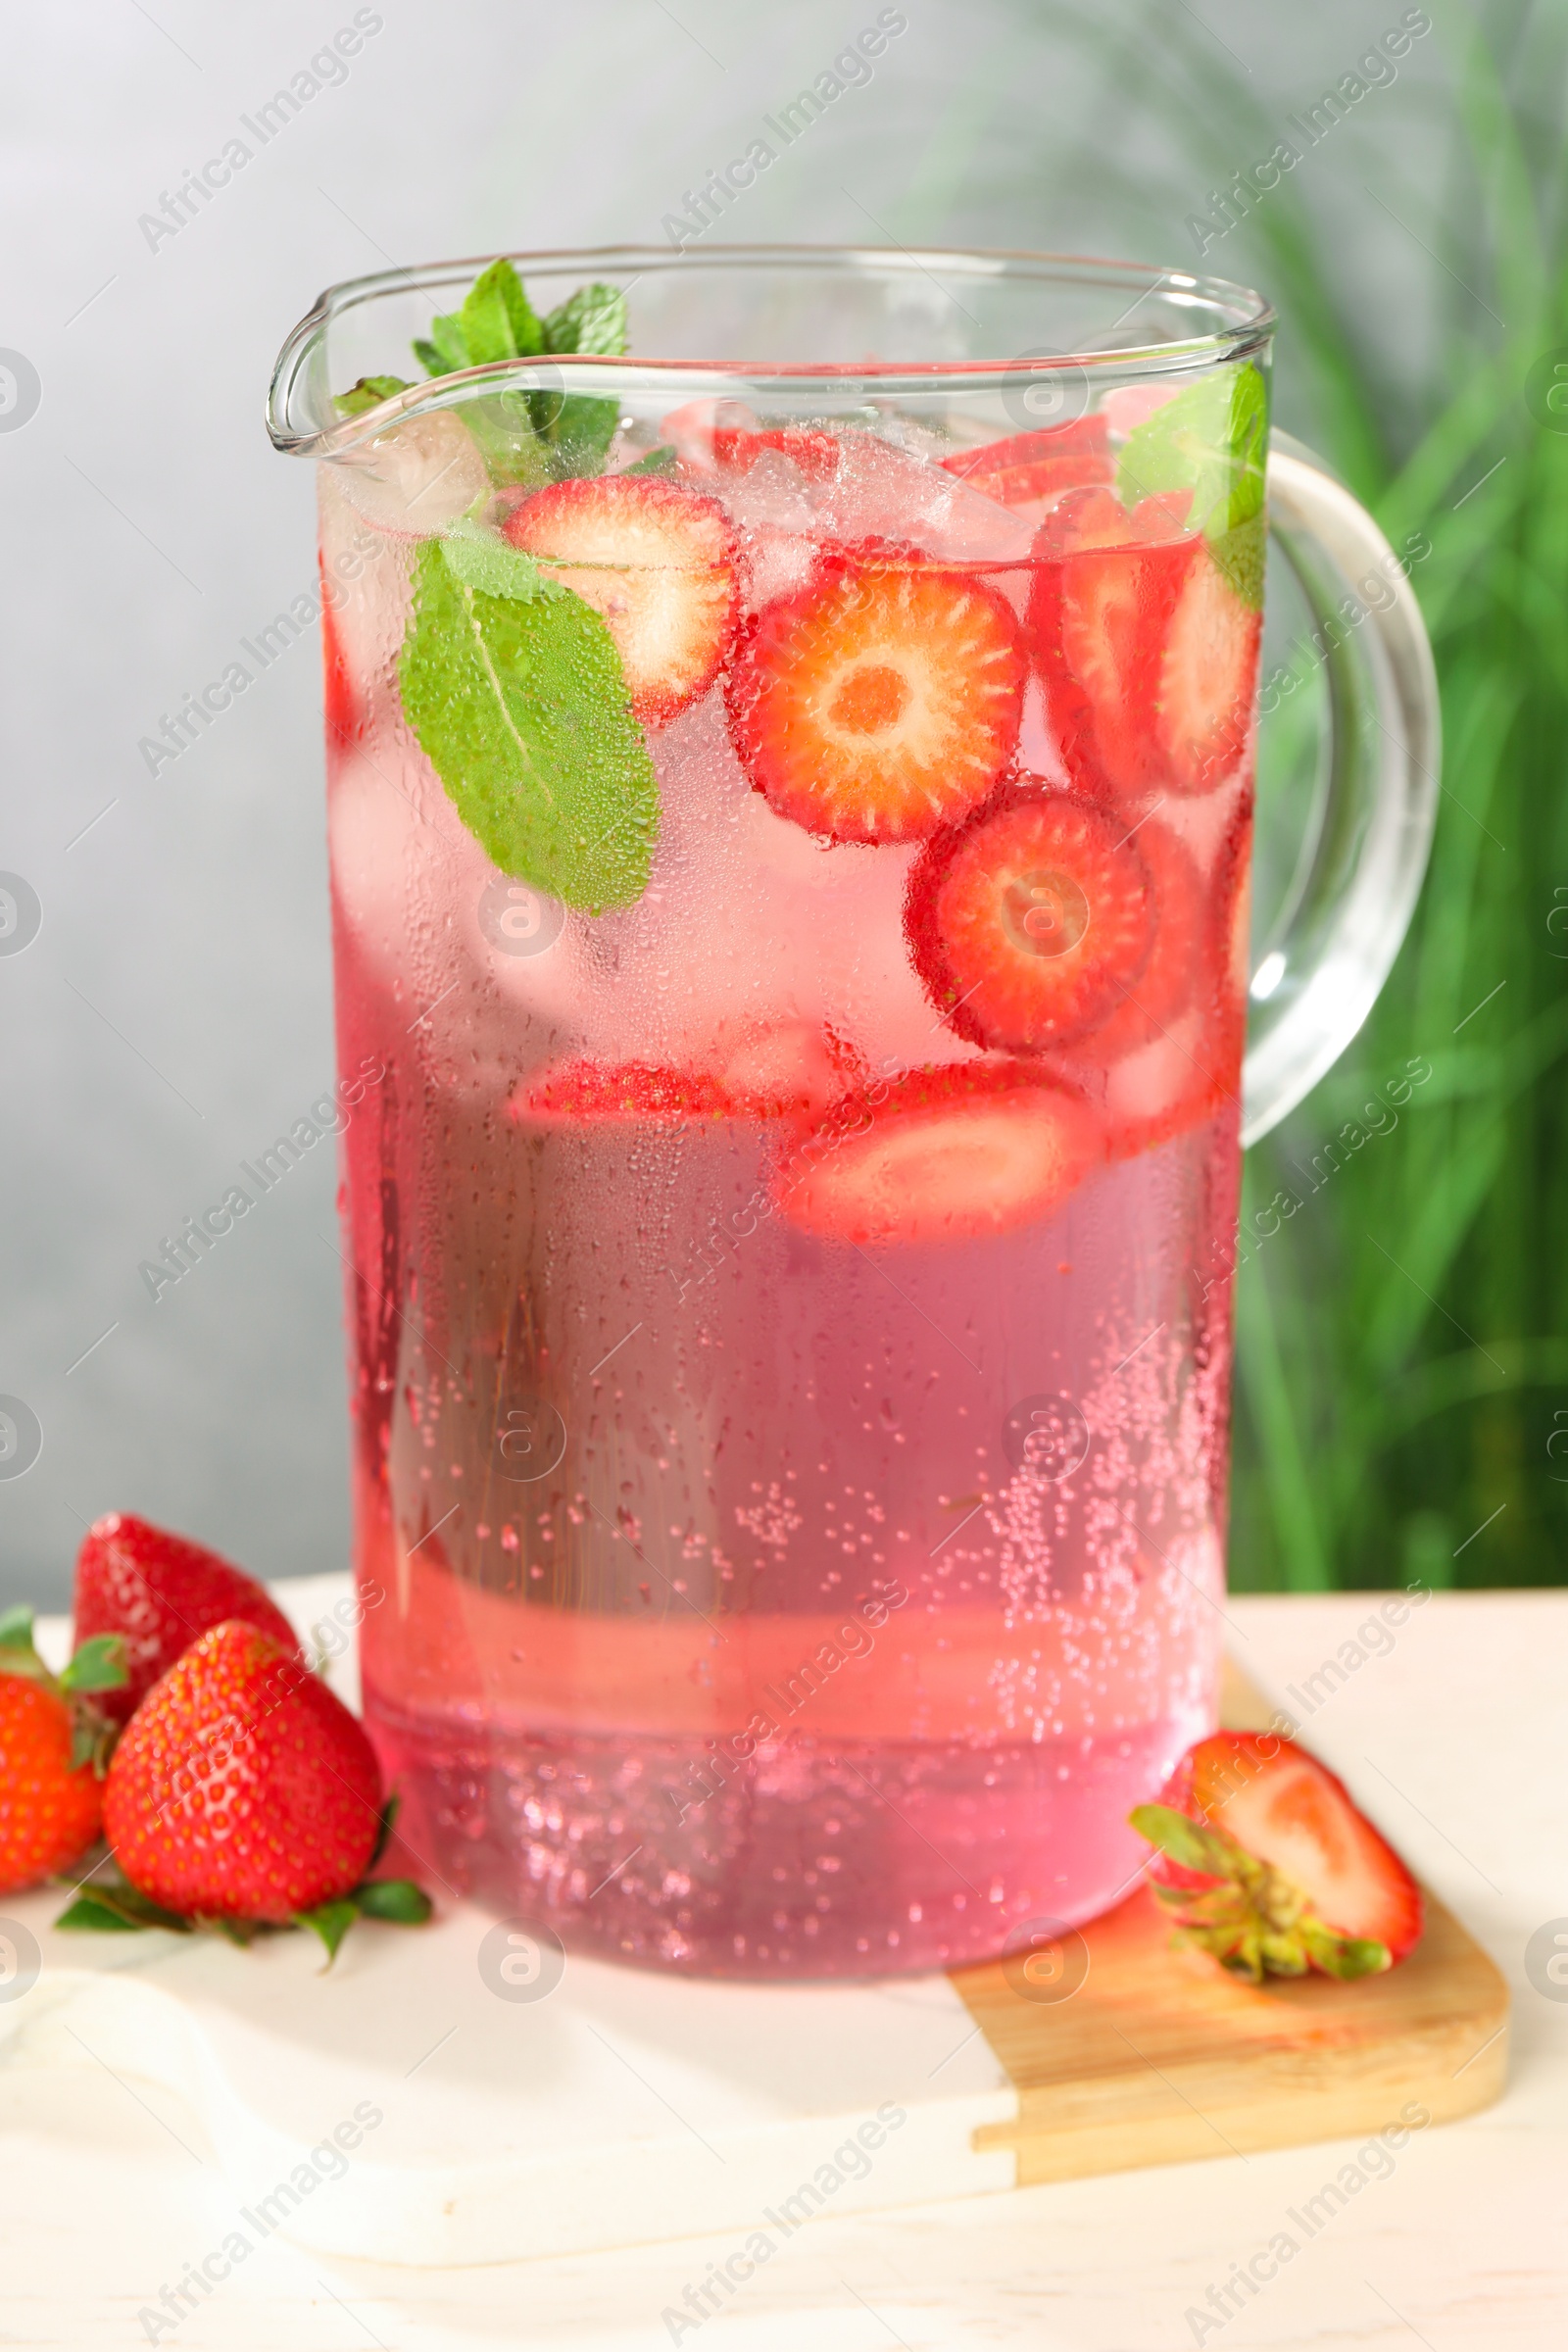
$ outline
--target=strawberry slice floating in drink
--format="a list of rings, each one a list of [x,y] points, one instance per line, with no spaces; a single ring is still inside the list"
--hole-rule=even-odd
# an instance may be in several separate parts
[[[1105,1018],[1097,1022],[1080,1047],[1083,1054],[1102,1062],[1114,1060],[1169,1033],[1176,1019],[1197,997],[1206,997],[1211,976],[1210,930],[1202,883],[1190,851],[1169,828],[1151,818],[1136,828],[1130,839],[1146,869],[1152,891],[1152,925],[1148,957],[1140,973]]]
[[[931,843],[910,875],[905,921],[913,961],[936,1007],[956,1032],[984,1047],[1030,1054],[1072,1041],[1114,1012],[1145,970],[1155,930],[1156,897],[1146,863],[1122,820],[1105,807],[1032,780],[1004,789],[983,809]]]
[[[538,490],[515,507],[502,526],[510,544],[534,557],[548,576],[581,597],[603,616],[620,655],[633,713],[647,727],[661,727],[701,697],[716,676],[733,640],[740,608],[741,559],[729,519],[716,500],[657,478],[622,476],[566,479]]]
[[[519,1124],[540,1126],[683,1124],[723,1121],[744,1115],[741,1105],[717,1076],[707,1071],[662,1066],[637,1060],[606,1065],[584,1057],[552,1065],[521,1084],[508,1102],[508,1115]]]
[[[1341,1780],[1303,1749],[1274,1734],[1220,1732],[1198,1742],[1182,1760],[1155,1804],[1137,1807],[1129,1819],[1158,1850],[1150,1875],[1157,1897],[1174,1915],[1182,1939],[1207,1951],[1231,1972],[1257,1984],[1265,1975],[1301,1976],[1311,1969],[1346,1980],[1385,1970],[1412,1950],[1422,1932],[1421,1891],[1404,1864],[1356,1807]]]
[[[747,474],[768,452],[792,463],[808,481],[825,482],[833,479],[839,467],[840,448],[837,436],[823,430],[805,428],[768,428],[757,430],[715,426],[711,435],[711,453],[715,466],[722,470]]]
[[[1093,414],[1058,425],[1021,434],[943,458],[943,467],[1002,505],[1036,519],[1042,518],[1053,502],[1071,489],[1111,482],[1114,472],[1105,417]]]
[[[922,839],[983,800],[1005,768],[1018,736],[1026,670],[1016,618],[1004,596],[968,575],[920,563],[918,556],[865,543],[829,555],[816,581],[760,612],[732,664],[727,701],[732,741],[757,789],[779,814],[831,841],[880,843]]]
[[[941,1244],[1001,1234],[1051,1217],[1102,1158],[1100,1123],[1080,1096],[1032,1070],[1009,1063],[957,1063],[914,1072],[847,1097],[782,1167],[774,1184],[775,1204],[789,1222],[825,1241],[849,1244]]]
[[[1111,490],[1094,488],[1063,497],[1036,539],[1038,568],[1027,622],[1068,773],[1088,790],[1110,786],[1123,795],[1208,793],[1234,771],[1248,742],[1261,626],[1261,614],[1243,599],[1204,539],[1183,529],[1191,493],[1163,492],[1127,511]]]
[[[585,1056],[553,1064],[522,1083],[511,1097],[509,1115],[520,1125],[665,1125],[816,1119],[864,1076],[863,1058],[831,1028],[802,1020],[725,1024],[713,1041],[705,1066],[657,1064],[639,1060],[606,1064]]]

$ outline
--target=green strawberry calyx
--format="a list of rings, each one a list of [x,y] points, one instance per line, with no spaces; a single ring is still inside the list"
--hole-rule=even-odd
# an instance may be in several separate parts
[[[95,1693],[124,1687],[128,1679],[124,1641],[117,1634],[94,1636],[79,1645],[65,1668],[57,1675],[37,1652],[33,1636],[34,1616],[30,1605],[19,1604],[0,1613],[0,1672],[30,1681],[49,1690],[69,1708],[73,1732],[71,1771],[89,1763],[102,1780],[120,1728],[95,1703]]]
[[[1151,1882],[1155,1899],[1172,1914],[1176,1942],[1205,1951],[1233,1975],[1258,1985],[1268,1977],[1300,1978],[1311,1969],[1345,1982],[1387,1970],[1393,1964],[1389,1947],[1374,1939],[1345,1936],[1314,1914],[1309,1895],[1272,1865],[1252,1855],[1223,1830],[1160,1804],[1143,1804],[1128,1814],[1129,1824],[1172,1862],[1214,1883],[1199,1888]]]
[[[107,1848],[74,1887],[74,1898],[54,1924],[60,1930],[105,1933],[131,1933],[160,1928],[177,1934],[209,1933],[245,1948],[264,1936],[301,1927],[316,1935],[323,1944],[329,1969],[348,1931],[361,1917],[396,1925],[422,1925],[432,1917],[431,1899],[413,1880],[372,1877],[390,1836],[400,1801],[394,1794],[383,1806],[374,1847],[364,1878],[355,1887],[282,1923],[199,1913],[181,1914],[163,1907],[135,1886]]]

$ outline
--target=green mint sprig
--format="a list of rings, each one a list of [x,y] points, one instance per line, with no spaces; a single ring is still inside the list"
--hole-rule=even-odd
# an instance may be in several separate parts
[[[624,293],[603,282],[582,287],[542,319],[535,311],[514,265],[505,256],[488,265],[456,312],[434,317],[427,335],[414,340],[414,354],[431,378],[493,364],[572,356],[619,356],[627,347],[627,318]],[[532,485],[563,476],[599,472],[616,426],[620,406],[615,400],[541,390],[479,395],[460,411],[500,485]],[[340,414],[354,416],[408,386],[397,376],[366,376],[334,402]]]
[[[1216,560],[1246,603],[1260,610],[1265,544],[1264,496],[1268,395],[1260,370],[1250,365],[1209,374],[1186,387],[1129,434],[1120,456],[1116,489],[1127,507],[1157,493],[1192,489],[1189,522],[1203,531]]]
[[[461,817],[498,868],[594,915],[637,902],[647,885],[659,814],[658,784],[641,729],[631,712],[619,655],[606,623],[584,600],[544,574],[533,560],[472,523],[423,545],[415,560],[413,610],[397,666],[404,714]]]
[[[410,388],[408,380],[392,375],[362,376],[347,393],[335,397],[334,406],[343,416],[360,415]]]

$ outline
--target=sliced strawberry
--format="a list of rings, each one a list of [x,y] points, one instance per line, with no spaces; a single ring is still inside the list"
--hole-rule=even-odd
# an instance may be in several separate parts
[[[1096,1061],[1096,1037],[1085,1039],[1077,1050],[1049,1057],[1051,1070],[1085,1093],[1102,1118],[1107,1158],[1125,1159],[1163,1144],[1228,1107],[1233,1115],[1239,1100],[1242,1027],[1232,1014],[1195,1004],[1179,1014],[1160,1036],[1111,1061]]]
[[[1107,421],[1102,415],[1092,415],[1054,427],[1024,433],[942,459],[942,466],[993,499],[1012,509],[1044,514],[1046,503],[1074,488],[1111,482],[1115,466],[1109,450]]]
[[[717,1077],[706,1071],[662,1066],[636,1061],[606,1065],[585,1057],[553,1065],[523,1082],[509,1099],[508,1113],[518,1124],[556,1126],[712,1123],[747,1116],[747,1111]]]
[[[1016,1064],[964,1063],[909,1072],[848,1097],[782,1167],[775,1185],[776,1203],[788,1221],[827,1242],[943,1244],[998,1234],[1049,1218],[1101,1160],[1099,1123],[1081,1098]]]
[[[1197,867],[1183,841],[1152,817],[1137,827],[1131,838],[1147,870],[1152,893],[1152,936],[1147,962],[1105,1019],[1100,1020],[1080,1046],[1082,1055],[1103,1062],[1117,1059],[1163,1035],[1195,996],[1205,997],[1210,976],[1208,911]]]
[[[864,1058],[830,1027],[795,1020],[751,1024],[727,1031],[715,1041],[712,1057],[723,1090],[748,1115],[760,1118],[817,1118],[864,1077]]]
[[[921,839],[982,801],[1011,757],[1019,727],[1026,671],[1016,619],[1004,597],[991,587],[878,543],[862,543],[827,558],[816,580],[758,614],[731,670],[728,699],[731,738],[756,786],[779,814],[834,841],[888,842]]]
[[[1311,1967],[1333,1976],[1355,1977],[1387,1968],[1413,1948],[1422,1931],[1422,1893],[1404,1864],[1355,1806],[1339,1778],[1295,1742],[1273,1734],[1220,1732],[1197,1743],[1182,1760],[1155,1805],[1136,1808],[1132,1822],[1160,1851],[1151,1874],[1158,1896],[1175,1915],[1183,1936],[1254,1983],[1266,1974],[1299,1976]]]
[[[838,470],[840,451],[837,437],[825,431],[807,428],[771,428],[754,431],[718,426],[711,433],[711,450],[714,463],[721,468],[746,474],[767,451],[791,462],[808,479],[821,482],[833,479]]]
[[[1095,790],[1103,779],[1122,794],[1209,792],[1234,770],[1249,737],[1261,616],[1241,598],[1203,539],[1182,529],[1190,493],[1164,494],[1144,501],[1129,514],[1109,490],[1090,490],[1063,498],[1036,539],[1037,569],[1028,619],[1063,759],[1074,779]]]
[[[720,1029],[704,1067],[659,1065],[636,1061],[606,1065],[585,1057],[551,1065],[514,1089],[508,1113],[518,1124],[549,1126],[676,1124],[816,1119],[864,1076],[863,1056],[829,1028],[798,1020],[734,1024]]]
[[[363,716],[352,681],[332,605],[323,588],[321,607],[321,636],[323,666],[323,703],[328,752],[342,751],[357,730]]]
[[[740,608],[740,556],[728,518],[718,501],[655,477],[620,476],[564,479],[532,494],[514,509],[502,527],[510,543],[536,558],[549,575],[580,596],[602,614],[619,652],[634,713],[645,726],[662,726],[701,696],[718,672],[732,642]]]
[[[1152,498],[1130,514],[1110,489],[1088,489],[1064,497],[1037,535],[1028,625],[1046,688],[1052,721],[1069,775],[1087,790],[1139,794],[1159,780],[1151,740],[1155,658],[1195,544],[1181,529],[1189,494]]]
[[[1210,791],[1234,771],[1250,738],[1262,616],[1240,596],[1204,542],[1199,542],[1167,627],[1155,684],[1153,736],[1163,762],[1163,780],[1178,793],[1199,794]]]
[[[1028,1054],[1069,1042],[1110,1014],[1138,980],[1148,959],[1154,926],[1155,894],[1140,852],[1120,816],[1090,801],[1032,780],[1004,788],[981,809],[932,842],[910,873],[905,924],[911,955],[933,1004],[956,1032],[982,1046]]]

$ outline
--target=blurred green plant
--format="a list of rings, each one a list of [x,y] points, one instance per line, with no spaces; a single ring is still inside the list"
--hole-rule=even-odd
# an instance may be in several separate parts
[[[1568,1581],[1568,389],[1560,421],[1545,400],[1553,380],[1568,388],[1568,187],[1563,113],[1568,80],[1568,17],[1526,0],[1479,0],[1474,11],[1442,10],[1407,105],[1427,108],[1421,164],[1439,167],[1421,187],[1396,177],[1383,148],[1369,165],[1366,132],[1332,131],[1401,227],[1407,307],[1435,324],[1417,378],[1395,369],[1306,169],[1284,176],[1200,261],[1182,216],[1274,149],[1302,94],[1272,100],[1190,12],[1049,10],[1049,29],[1105,67],[1120,126],[1113,150],[1143,243],[1162,223],[1165,259],[1260,284],[1280,308],[1282,372],[1304,388],[1312,440],[1400,546],[1416,530],[1433,543],[1413,576],[1433,639],[1445,707],[1445,784],[1428,881],[1407,943],[1376,1010],[1345,1059],[1293,1118],[1249,1155],[1243,1229],[1281,1192],[1301,1202],[1240,1268],[1231,1578],[1237,1590],[1430,1585],[1532,1585]],[[1330,1158],[1326,1149],[1412,1059],[1432,1067],[1392,1129]],[[1134,156],[1153,159],[1140,189]]]

